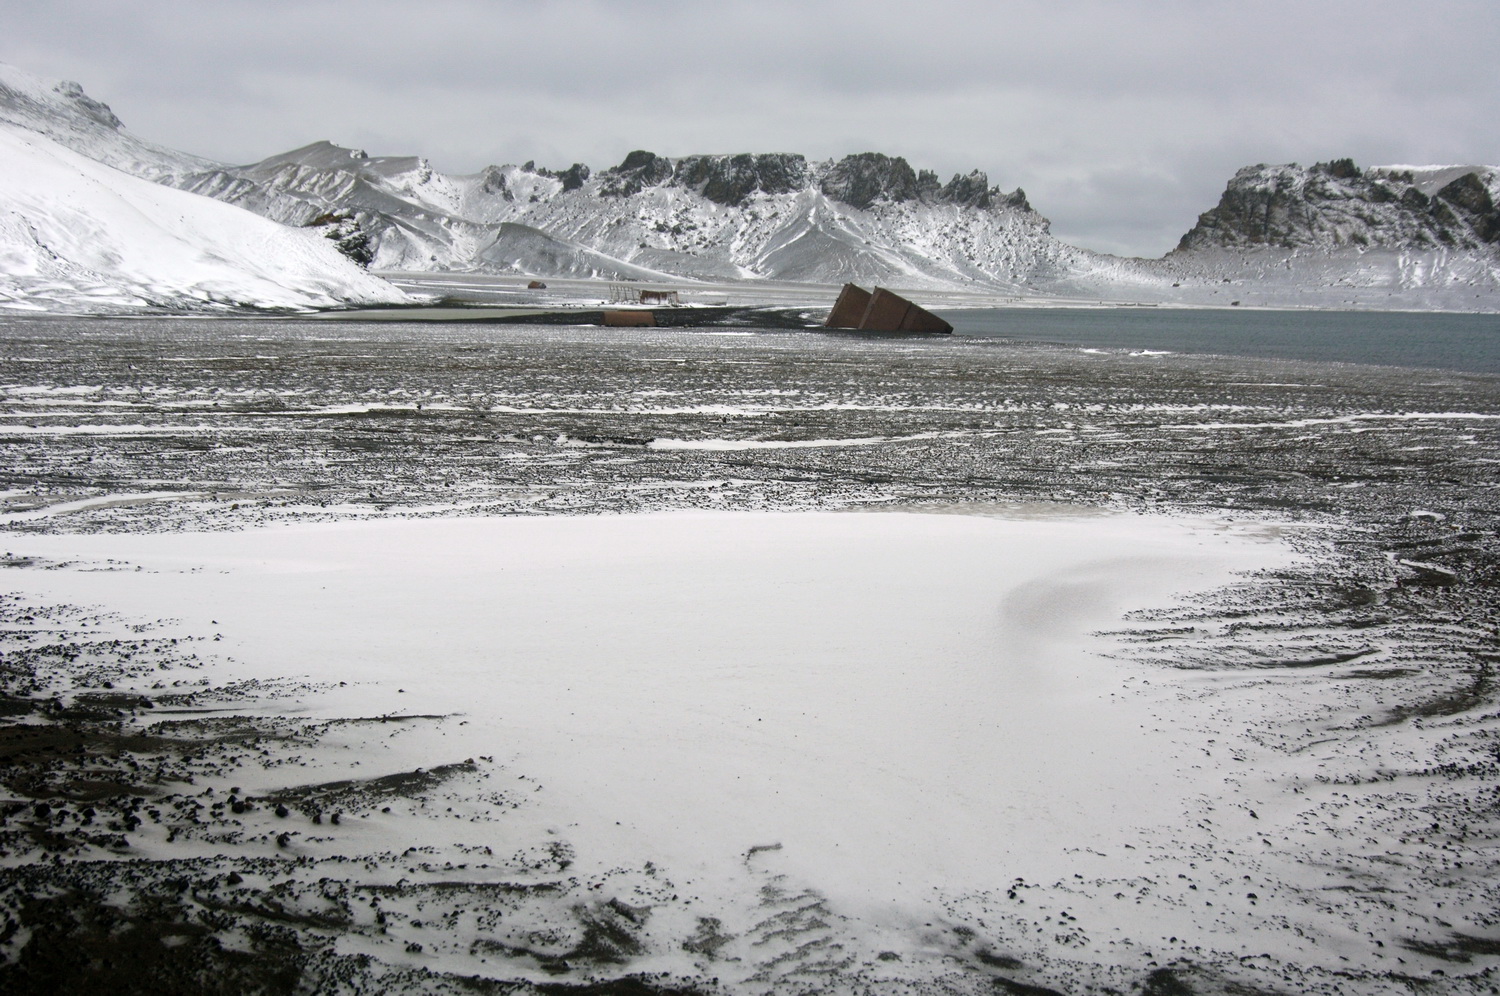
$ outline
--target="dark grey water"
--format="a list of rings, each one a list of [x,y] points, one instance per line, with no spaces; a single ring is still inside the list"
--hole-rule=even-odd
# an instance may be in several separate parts
[[[942,315],[954,325],[956,334],[1107,349],[1141,350],[1443,369],[1475,373],[1500,373],[1500,315],[1308,311],[1133,309],[1026,309],[949,310]]]

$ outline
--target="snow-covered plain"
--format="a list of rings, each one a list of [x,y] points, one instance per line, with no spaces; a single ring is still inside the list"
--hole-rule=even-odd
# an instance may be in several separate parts
[[[837,921],[838,967],[854,970],[889,950],[902,955],[898,974],[922,978],[949,971],[936,926],[1003,918],[1015,883],[1080,883],[1060,905],[1076,918],[1057,927],[1086,934],[1074,954],[1134,970],[1173,936],[1306,958],[1314,946],[1259,927],[1255,911],[1215,888],[1223,925],[1204,931],[1204,911],[1163,901],[1113,901],[1096,883],[1137,876],[1143,851],[1160,852],[1201,813],[1199,798],[1212,795],[1231,822],[1261,801],[1221,785],[1221,770],[1188,763],[1207,708],[1173,701],[1198,679],[1177,679],[1118,657],[1119,645],[1094,631],[1120,626],[1122,616],[1289,560],[1274,531],[1223,522],[1095,514],[1034,506],[984,514],[844,513],[700,513],[568,518],[478,519],[276,527],[239,533],[25,538],[10,551],[74,565],[21,579],[33,593],[138,619],[171,616],[190,632],[215,632],[213,683],[294,679],[319,687],[294,709],[305,719],[410,714],[449,717],[393,746],[379,726],[355,756],[384,770],[414,770],[486,755],[542,787],[519,812],[486,825],[378,817],[356,831],[293,849],[324,857],[345,849],[513,847],[517,835],[556,833],[572,851],[571,876],[596,883],[653,864],[687,903],[656,903],[642,968],[745,982],[767,967],[748,949],[739,965],[711,964],[681,949],[705,916],[737,935],[765,916],[758,890],[774,878],[816,895]],[[305,758],[305,784],[348,773],[349,750]],[[458,945],[428,967],[477,971]],[[288,780],[281,770],[263,784],[239,772],[232,777],[254,794]],[[1338,926],[1320,922],[1319,943],[1343,944]]]

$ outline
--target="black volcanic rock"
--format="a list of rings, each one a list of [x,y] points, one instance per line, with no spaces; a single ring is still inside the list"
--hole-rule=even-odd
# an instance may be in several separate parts
[[[353,215],[346,211],[323,213],[302,227],[315,229],[331,241],[340,253],[358,265],[367,268],[373,260],[374,252],[371,236]]]
[[[821,189],[825,195],[857,208],[865,209],[879,199],[898,203],[917,199],[919,192],[917,176],[904,158],[887,156],[879,153],[862,153],[847,156],[831,168],[822,180]]]
[[[1304,168],[1294,164],[1276,166],[1258,165],[1241,169],[1230,181],[1217,207],[1199,216],[1197,225],[1182,237],[1176,252],[1210,248],[1281,247],[1415,247],[1445,245],[1472,249],[1500,243],[1500,220],[1487,179],[1496,181],[1492,170],[1360,170],[1350,159],[1341,159]],[[1429,197],[1420,184],[1439,182],[1449,176],[1455,176]]]
[[[581,189],[591,174],[590,168],[582,163],[575,163],[566,170],[557,175],[562,182],[562,190],[566,192]]]
[[[937,194],[938,199],[960,205],[981,208],[989,208],[991,201],[991,190],[986,172],[975,170],[966,176],[956,174]]]
[[[1436,196],[1463,210],[1472,216],[1481,217],[1492,216],[1497,208],[1489,191],[1476,173],[1471,172],[1463,175],[1444,186],[1437,192]]]
[[[1029,212],[1035,211],[1030,204],[1023,189],[1018,186],[1015,191],[1003,197],[1001,203],[1008,207]]]
[[[505,174],[499,167],[491,165],[485,168],[481,175],[482,183],[481,188],[484,193],[493,195],[498,194],[506,200],[514,200],[514,195],[510,188]]]
[[[673,168],[670,160],[645,150],[637,150],[628,154],[619,166],[606,170],[599,192],[603,196],[629,197],[650,186],[658,186],[673,176]]]
[[[740,154],[727,156],[690,156],[678,161],[673,178],[676,185],[699,190],[710,201],[725,205],[742,205],[751,193],[758,191],[768,194],[788,193],[802,188],[808,182],[808,171],[805,157],[795,154]]]

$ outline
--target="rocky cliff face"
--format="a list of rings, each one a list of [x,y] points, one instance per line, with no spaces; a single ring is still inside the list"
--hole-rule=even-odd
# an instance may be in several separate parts
[[[1296,165],[1252,166],[1235,173],[1216,208],[1201,215],[1196,226],[1184,235],[1176,251],[1265,246],[1288,248],[1450,248],[1488,250],[1500,245],[1500,213],[1495,206],[1500,194],[1500,173],[1489,167],[1382,167],[1360,170],[1350,159],[1341,159],[1304,168]]]
[[[947,203],[979,209],[995,206],[1031,210],[1021,190],[1006,194],[990,187],[986,173],[976,170],[966,175],[955,175],[947,185],[941,185],[935,172],[914,170],[904,158],[875,153],[852,154],[836,161],[810,164],[802,154],[695,155],[674,160],[641,150],[630,153],[621,164],[603,172],[598,194],[609,197],[631,197],[650,187],[668,185],[695,191],[713,203],[729,206],[744,206],[752,194],[790,194],[811,186],[833,201],[866,211],[878,202],[897,204],[912,202]]]
[[[491,166],[473,175],[444,175],[417,157],[373,157],[326,143],[316,143],[245,167],[212,166],[167,181],[297,226],[331,213],[347,215],[368,235],[377,269],[452,269],[617,279],[695,278],[891,282],[906,286],[953,284],[1016,287],[1043,274],[1060,272],[1088,254],[1055,241],[1020,189],[1006,194],[991,186],[982,170],[956,176],[946,185],[898,157],[865,153],[816,164],[797,154],[698,155],[672,159],[643,149],[631,153],[618,165],[595,173],[581,163],[559,173],[535,165]]]
[[[726,206],[743,206],[754,193],[770,195],[791,193],[806,186],[809,178],[809,168],[804,156],[793,154],[741,154],[726,156],[691,156],[678,161],[674,174],[674,182],[680,186],[697,191],[709,201]]]

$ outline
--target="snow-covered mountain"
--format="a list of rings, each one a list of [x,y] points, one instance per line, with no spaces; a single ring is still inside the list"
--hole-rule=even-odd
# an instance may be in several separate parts
[[[169,181],[296,225],[333,212],[347,212],[372,239],[375,268],[655,280],[855,282],[903,288],[1179,303],[1500,309],[1500,248],[1494,240],[1494,168],[1378,168],[1360,172],[1351,165],[1256,167],[1236,175],[1222,203],[1164,260],[1124,259],[1081,249],[1057,240],[1020,190],[1004,193],[979,170],[942,182],[932,172],[915,170],[903,159],[870,152],[818,163],[793,154],[665,157],[641,150],[597,174],[581,163],[559,172],[526,165],[491,166],[476,174],[446,175],[417,157],[378,157],[320,142],[252,165],[173,175]]]
[[[1221,200],[1164,260],[1125,259],[1061,243],[1019,189],[1005,193],[978,170],[945,181],[898,158],[869,152],[821,162],[793,154],[692,155],[673,159],[640,150],[598,173],[581,163],[556,172],[533,164],[489,166],[474,174],[445,174],[420,157],[376,156],[322,141],[248,165],[218,164],[144,142],[127,133],[112,112],[70,83],[46,84],[0,67],[0,117],[137,177],[229,203],[287,226],[312,226],[382,271],[434,271],[619,280],[878,284],[907,290],[1214,305],[1500,309],[1500,230],[1495,167],[1388,167],[1360,170],[1347,160],[1313,166],[1259,166],[1239,171]]]
[[[1424,247],[1492,251],[1500,246],[1500,169],[1486,166],[1391,166],[1360,170],[1351,159],[1342,159],[1309,167],[1257,165],[1240,170],[1230,181],[1217,207],[1201,215],[1196,226],[1182,237],[1178,252],[1215,248],[1279,247],[1334,250],[1352,247],[1411,249]]]
[[[0,66],[0,309],[103,314],[146,309],[177,311],[328,308],[351,304],[400,303],[406,298],[396,287],[353,264],[318,232],[294,230],[233,206],[162,185],[210,166],[208,162],[145,143],[126,133],[107,106],[87,98],[74,83],[49,83]]]
[[[1489,166],[1386,166],[1361,169],[1348,158],[1306,167],[1292,164],[1242,168],[1229,182],[1218,206],[1205,213],[1159,265],[1159,272],[1171,275],[1184,300],[1202,303],[1235,299],[1250,304],[1500,310],[1500,168]]]
[[[332,211],[348,211],[374,237],[376,269],[459,269],[495,273],[616,278],[768,279],[828,283],[856,280],[910,287],[968,285],[1017,288],[1040,276],[1087,270],[1090,255],[1050,237],[1046,220],[1030,208],[1021,190],[1003,194],[979,171],[941,183],[932,172],[915,172],[904,159],[869,153],[818,163],[792,154],[664,157],[643,151],[632,153],[618,166],[595,174],[580,163],[560,173],[528,165],[493,166],[473,175],[443,175],[419,157],[377,157],[322,142],[244,167],[224,167],[168,181],[296,225]]]

